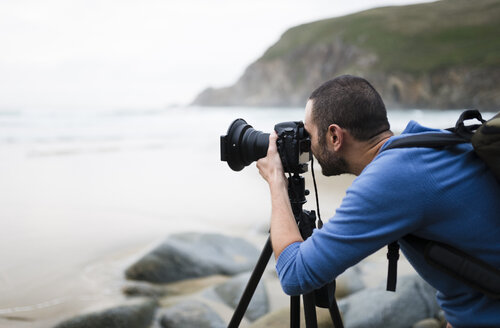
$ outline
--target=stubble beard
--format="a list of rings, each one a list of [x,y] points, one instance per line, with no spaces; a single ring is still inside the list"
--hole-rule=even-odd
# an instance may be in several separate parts
[[[324,146],[320,145],[320,149],[319,153],[315,156],[322,169],[322,174],[325,176],[335,176],[347,173],[349,173],[348,167],[347,163],[344,158],[333,153],[329,153]]]

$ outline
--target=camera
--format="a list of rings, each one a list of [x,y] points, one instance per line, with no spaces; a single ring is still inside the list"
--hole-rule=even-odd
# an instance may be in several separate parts
[[[221,151],[221,161],[226,161],[231,169],[235,171],[239,171],[253,162],[266,156],[269,144],[269,134],[256,130],[243,119],[236,119],[229,127],[226,135],[221,137],[220,141]],[[311,144],[309,135],[305,129],[303,122],[299,121],[277,123],[274,128],[278,135],[277,146],[285,173],[298,174],[307,172],[308,168],[307,162],[311,161],[312,155],[310,150]]]

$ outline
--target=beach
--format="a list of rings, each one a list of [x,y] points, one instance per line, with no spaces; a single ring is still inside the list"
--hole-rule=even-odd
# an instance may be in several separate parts
[[[0,169],[1,175],[0,198],[0,257],[2,261],[0,272],[0,327],[47,327],[79,313],[104,307],[124,298],[121,290],[125,282],[124,269],[170,235],[177,232],[216,232],[245,238],[260,249],[264,244],[271,209],[267,184],[260,178],[254,163],[240,172],[231,171],[226,163],[220,161],[219,139],[234,118],[243,117],[258,130],[270,131],[275,123],[303,119],[303,109],[223,109],[178,108],[165,110],[101,111],[15,111],[0,113]],[[316,164],[316,173],[322,219],[326,220],[334,214],[353,178],[349,176],[324,178]],[[370,257],[366,268],[372,273],[367,284],[376,284],[385,278],[385,250]],[[421,111],[414,112],[441,128],[453,125],[456,116],[454,112],[431,114]],[[311,191],[304,209],[316,209],[310,172],[306,174],[306,187]],[[398,112],[391,123],[400,132],[409,116]],[[403,271],[411,270],[403,263]]]

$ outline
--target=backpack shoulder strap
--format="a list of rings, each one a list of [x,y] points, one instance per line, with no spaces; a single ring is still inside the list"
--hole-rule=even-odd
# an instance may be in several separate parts
[[[383,149],[386,150],[396,148],[421,147],[437,148],[455,145],[470,142],[470,140],[453,133],[426,133],[424,134],[412,135],[397,139],[393,141],[387,146]]]
[[[397,263],[399,259],[399,245],[397,241],[388,244],[388,250],[387,254],[388,264],[387,285],[386,290],[395,292],[396,288],[397,278]]]
[[[447,129],[450,133],[441,133],[437,132],[406,136],[393,141],[383,149],[386,150],[396,148],[419,147],[424,147],[437,148],[456,145],[463,143],[469,143],[474,133],[482,124],[465,125],[464,121],[475,119],[482,123],[486,123],[479,111],[474,109],[475,110],[467,110],[462,113],[458,119],[454,127]]]

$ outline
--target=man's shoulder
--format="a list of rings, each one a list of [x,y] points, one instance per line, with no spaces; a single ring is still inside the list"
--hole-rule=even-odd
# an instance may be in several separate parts
[[[380,152],[376,156],[365,168],[357,179],[359,184],[397,185],[416,186],[424,183],[428,188],[433,179],[431,177],[436,167],[437,162],[441,162],[448,155],[433,148],[424,147],[410,148],[400,148],[386,149],[389,144],[396,140],[414,135],[440,132],[447,133],[440,130],[427,128],[420,125],[414,121],[410,121],[402,134],[390,137],[381,148]]]
[[[385,150],[385,148],[392,142],[405,136],[402,135],[390,137],[381,148],[380,152],[375,157],[365,168],[365,169],[360,176],[366,176],[364,177],[375,175],[381,177],[386,175],[393,176],[402,176],[399,178],[410,178],[422,170],[422,159],[419,155],[422,151],[426,152],[428,149],[406,148],[398,148]]]
[[[377,194],[389,195],[395,192],[402,194],[417,192],[429,184],[429,171],[424,168],[424,163],[419,155],[415,153],[415,149],[406,149],[397,149],[385,151],[381,151],[364,169],[358,177],[354,181],[351,187],[356,190],[377,191]]]
[[[445,132],[445,130],[435,129],[436,128],[431,128],[424,126],[413,120],[410,120],[405,128],[401,134],[403,136],[407,134],[430,133],[429,132],[433,133],[438,132]]]
[[[451,146],[455,151],[443,151],[442,147],[433,148],[429,146],[413,147],[387,148],[395,141],[416,136],[439,133],[448,134],[452,134],[449,131],[429,128],[423,126],[414,121],[410,121],[404,131],[399,135],[390,137],[381,148],[379,153],[370,164],[375,168],[382,171],[391,170],[398,168],[403,171],[411,169],[413,174],[428,174],[432,172],[438,172],[442,170],[448,170],[450,161],[459,160],[463,160],[473,152],[473,146],[469,143]]]
[[[451,132],[444,130],[430,128],[420,125],[418,122],[411,120],[407,125],[405,129],[398,135],[393,136],[381,147],[381,151],[385,150],[390,144],[397,140],[406,138],[412,136],[429,134],[430,133],[434,134],[437,133],[451,133]]]

